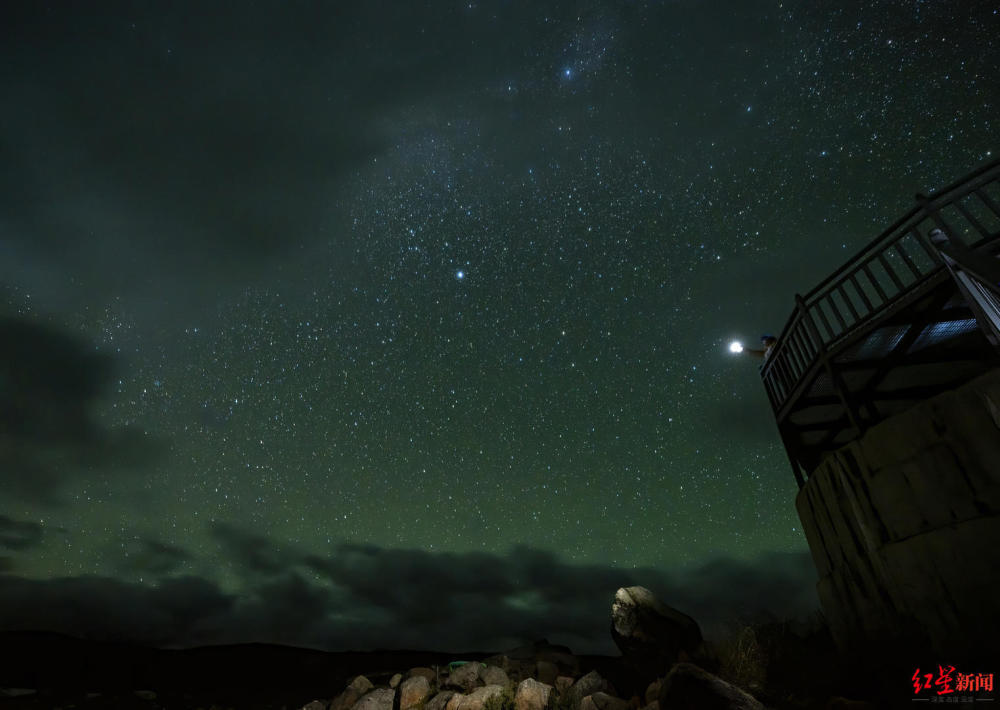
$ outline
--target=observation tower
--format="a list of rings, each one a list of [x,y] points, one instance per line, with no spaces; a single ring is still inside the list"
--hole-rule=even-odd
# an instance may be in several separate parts
[[[817,592],[835,641],[843,651],[876,648],[884,639],[908,638],[938,653],[1000,656],[1000,258],[1000,161],[995,161],[931,195],[917,194],[915,206],[810,292],[795,297],[795,308],[760,372],[799,490],[795,504],[819,575]]]

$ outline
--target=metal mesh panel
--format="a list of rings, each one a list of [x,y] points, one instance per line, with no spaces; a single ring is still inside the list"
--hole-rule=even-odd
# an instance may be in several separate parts
[[[823,372],[817,376],[810,390],[810,395],[817,396],[831,395],[835,393],[832,381],[830,377],[826,372]]]
[[[950,321],[928,325],[909,349],[911,353],[920,349],[949,340],[974,330],[978,327],[976,318]]]
[[[865,341],[861,343],[852,351],[844,356],[840,360],[860,360],[877,359],[887,356],[898,344],[908,331],[910,326],[906,325],[879,328],[872,332]]]

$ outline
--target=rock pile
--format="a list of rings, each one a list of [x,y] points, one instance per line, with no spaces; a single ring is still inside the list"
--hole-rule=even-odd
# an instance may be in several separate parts
[[[712,647],[703,640],[700,628],[692,618],[664,604],[643,586],[618,589],[612,606],[611,635],[623,655],[602,668],[614,683],[596,670],[582,673],[581,662],[569,649],[542,641],[474,662],[457,662],[441,667],[421,667],[393,675],[386,687],[376,687],[364,676],[357,677],[332,701],[315,700],[302,710],[768,710],[758,697],[716,675],[721,665]],[[875,707],[834,697],[825,707]],[[776,707],[813,707],[798,700],[791,704],[780,702]],[[751,683],[748,689],[767,699],[761,688]]]
[[[612,683],[595,670],[581,674],[579,660],[567,649],[540,642],[534,645],[511,650],[484,660],[432,668],[417,667],[392,676],[387,687],[375,687],[365,676],[358,676],[333,700],[313,700],[301,710],[681,710],[688,708],[731,710],[763,710],[764,706],[747,693],[691,663],[681,662],[646,687],[645,697],[622,698]]]

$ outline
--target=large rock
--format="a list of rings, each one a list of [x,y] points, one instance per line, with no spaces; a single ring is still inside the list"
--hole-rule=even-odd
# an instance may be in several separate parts
[[[423,704],[430,695],[431,692],[429,680],[423,675],[414,675],[401,683],[399,686],[399,710],[410,710],[418,707]]]
[[[554,685],[557,677],[559,676],[559,670],[558,666],[550,661],[541,660],[536,663],[536,676],[539,681],[548,685]]]
[[[332,701],[329,710],[350,710],[362,696],[374,687],[372,683],[364,676],[359,675],[347,686],[343,692]]]
[[[355,677],[347,687],[356,691],[361,695],[373,689],[374,687],[373,683],[363,675],[360,675]]]
[[[689,616],[668,606],[655,597],[649,589],[639,586],[618,589],[612,607],[611,635],[614,641],[623,654],[626,664],[632,668],[642,680],[646,682],[664,674],[683,652],[690,657],[696,652],[703,640],[699,625]]]
[[[675,665],[667,675],[661,686],[658,701],[660,708],[672,710],[765,710],[764,705],[739,688],[731,684],[691,663],[681,662]]]
[[[379,688],[371,691],[367,693],[353,706],[353,710],[392,710],[396,690],[385,688]]]
[[[515,704],[516,710],[545,710],[553,687],[550,685],[529,678],[522,681],[518,686],[515,695]]]
[[[597,692],[606,692],[609,688],[608,683],[596,670],[592,670],[574,683],[569,689],[568,694],[574,708],[580,708],[583,698]]]
[[[549,643],[547,639],[541,639],[530,645],[520,647],[507,651],[503,654],[511,661],[519,661],[525,664],[531,662],[545,661],[553,663],[559,668],[561,674],[573,676],[578,676],[580,672],[579,660],[573,654],[568,647]],[[505,668],[509,674],[511,668]]]
[[[457,692],[453,692],[453,694],[448,700],[445,707],[445,710],[457,710],[462,700],[466,697],[464,693]]]
[[[485,666],[493,665],[501,668],[505,671],[510,670],[510,658],[504,654],[497,654],[487,658],[482,661]]]
[[[437,673],[434,669],[427,667],[414,667],[409,670],[407,674],[407,678],[411,678],[418,675],[425,677],[429,682],[434,683],[437,677]]]
[[[658,678],[649,684],[644,695],[644,700],[646,704],[649,704],[658,698],[661,686],[662,686],[662,679]]]
[[[445,690],[436,694],[425,706],[425,710],[446,710],[448,703],[455,694],[455,691],[449,690]]]
[[[500,685],[506,687],[511,683],[506,672],[501,668],[491,665],[487,665],[480,671],[480,679],[487,685]]]
[[[629,706],[629,702],[617,697],[615,697],[604,692],[597,692],[583,698],[581,705],[581,710],[628,710]]]
[[[500,685],[489,685],[475,689],[473,692],[464,696],[459,703],[456,710],[482,710],[487,700],[492,697],[501,695],[505,691],[505,687]]]
[[[470,662],[457,667],[451,671],[444,685],[466,693],[470,693],[475,689],[484,685],[480,676],[483,666],[478,662]]]

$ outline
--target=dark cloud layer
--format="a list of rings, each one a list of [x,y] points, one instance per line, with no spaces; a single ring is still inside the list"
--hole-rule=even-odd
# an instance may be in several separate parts
[[[104,469],[146,461],[158,447],[152,438],[128,428],[108,429],[95,420],[93,409],[109,384],[113,369],[113,360],[105,354],[96,352],[82,339],[44,324],[4,317],[0,322],[0,428],[3,432],[0,463],[7,492],[30,501],[52,504],[59,502],[59,488],[66,479],[85,470]]]
[[[86,299],[98,302],[125,293],[136,306],[147,300],[143,315],[166,315],[164,308],[184,309],[252,279],[317,238],[327,221],[340,179],[380,149],[367,104],[331,92],[323,66],[316,66],[308,38],[332,29],[334,43],[348,34],[336,11],[288,13],[283,25],[246,15],[214,18],[198,11],[198,22],[191,21],[195,6],[152,19],[134,7],[100,13],[45,10],[23,7],[5,22],[3,57],[18,74],[6,77],[3,107],[8,120],[0,145],[7,169],[0,181],[0,207],[5,217],[8,257],[1,276],[46,287],[41,295],[62,305],[80,295],[66,282],[59,299],[51,284],[68,271],[86,286]],[[332,101],[341,105],[334,118],[315,109]]]
[[[800,618],[815,610],[814,571],[806,554],[770,555],[751,565],[722,558],[686,574],[672,575],[650,569],[620,570],[598,565],[570,565],[550,553],[522,546],[503,556],[484,553],[438,554],[417,550],[394,550],[362,545],[338,545],[328,557],[302,553],[269,540],[223,526],[214,532],[234,556],[234,571],[242,580],[240,591],[226,592],[215,582],[193,576],[163,577],[155,587],[102,577],[80,577],[36,581],[8,575],[0,578],[0,628],[49,630],[97,638],[128,639],[173,646],[234,642],[264,641],[337,650],[387,648],[442,650],[496,650],[541,637],[567,644],[580,653],[615,653],[608,630],[611,601],[617,588],[635,584],[646,585],[668,603],[696,617],[710,636],[729,622],[773,618]]]
[[[120,568],[124,571],[135,572],[157,576],[164,576],[173,572],[181,565],[192,558],[191,554],[186,550],[180,547],[155,540],[147,540],[141,539],[128,546],[128,556]]]
[[[18,521],[4,515],[0,515],[0,547],[10,550],[24,551],[37,546],[41,543],[43,535],[43,528],[40,524],[29,521]]]
[[[502,20],[510,34],[469,25],[466,32],[435,32],[436,27],[463,19],[458,9],[433,19],[415,5],[370,3],[282,7],[280,12],[211,13],[196,4],[181,3],[153,17],[129,4],[97,12],[24,6],[6,18],[0,39],[0,55],[16,72],[4,77],[5,132],[0,138],[0,157],[8,168],[0,179],[0,203],[6,242],[0,277],[31,286],[43,303],[65,309],[82,296],[99,305],[122,295],[148,322],[210,314],[213,302],[285,269],[301,273],[319,248],[349,255],[357,245],[349,242],[342,207],[349,178],[398,143],[400,128],[421,133],[445,122],[426,106],[476,88],[523,56],[515,39],[526,32],[524,22],[507,12]],[[497,107],[488,103],[466,109],[489,120]],[[490,62],[465,62],[472,52]],[[332,264],[331,271],[342,274],[345,264]]]

